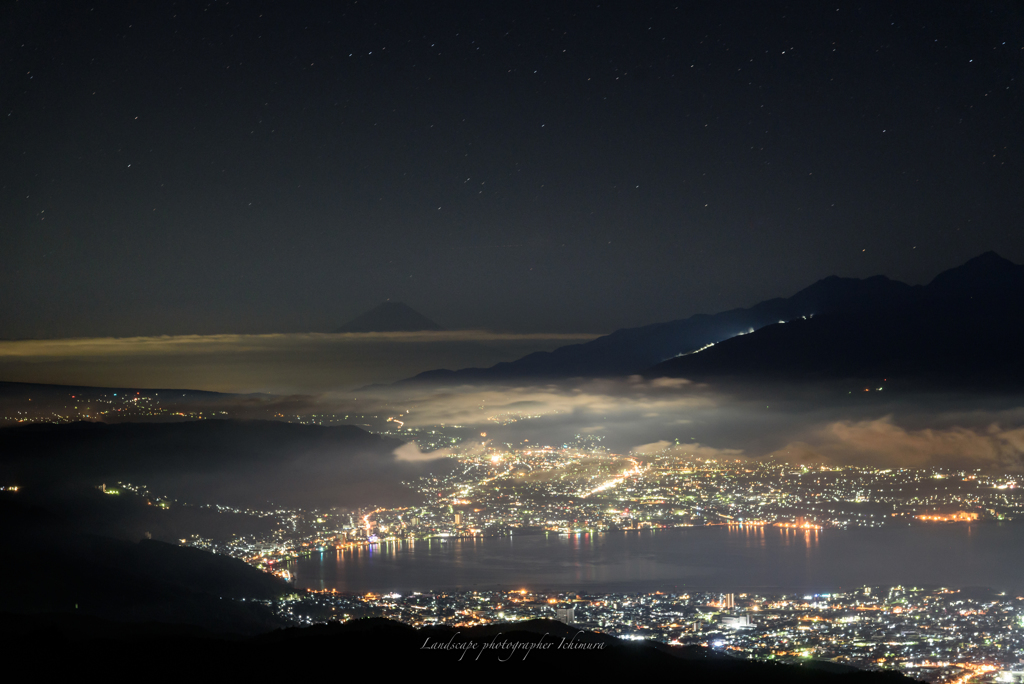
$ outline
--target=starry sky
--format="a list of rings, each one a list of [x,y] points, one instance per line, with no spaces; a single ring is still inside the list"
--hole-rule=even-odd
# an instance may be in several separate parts
[[[786,297],[824,276],[887,276],[917,284],[988,249],[1024,263],[1024,82],[1024,7],[1015,2],[738,3],[538,2],[39,2],[5,2],[0,9],[0,338],[325,332],[386,299],[404,301],[448,329],[477,328],[514,332],[597,333]]]

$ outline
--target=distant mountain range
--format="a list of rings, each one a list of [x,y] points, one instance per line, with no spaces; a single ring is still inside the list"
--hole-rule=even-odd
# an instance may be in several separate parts
[[[340,333],[377,332],[397,332],[435,330],[442,330],[441,326],[417,312],[407,305],[400,302],[384,302],[351,320],[333,332]]]
[[[990,251],[942,273],[926,286],[912,286],[880,276],[865,279],[826,277],[787,299],[766,300],[752,307],[622,330],[584,344],[570,345],[485,369],[439,370],[425,372],[406,382],[504,382],[535,378],[603,377],[642,374],[649,377],[801,379],[878,378],[892,377],[942,379],[1017,386],[1024,380],[1024,268]]]
[[[989,252],[941,274],[927,285],[894,290],[887,296],[865,299],[862,306],[766,327],[749,336],[732,338],[699,352],[670,359],[647,370],[644,375],[702,379],[727,376],[775,379],[885,378],[910,379],[1020,388],[1024,374],[1024,268]]]

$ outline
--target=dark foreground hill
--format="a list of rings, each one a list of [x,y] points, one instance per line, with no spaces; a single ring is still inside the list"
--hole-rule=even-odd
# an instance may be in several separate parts
[[[134,543],[105,537],[48,530],[47,534],[30,536],[5,530],[4,562],[0,563],[0,613],[10,614],[9,625],[31,625],[45,615],[64,615],[74,619],[99,618],[134,624],[150,622],[220,633],[258,634],[284,625],[271,612],[251,599],[274,599],[293,591],[290,585],[239,560],[149,539]]]
[[[349,676],[357,672],[389,679],[414,677],[426,680],[440,678],[464,681],[466,677],[499,676],[505,682],[510,677],[568,677],[580,681],[632,680],[638,676],[657,677],[694,684],[744,682],[792,682],[800,684],[895,684],[912,681],[895,672],[858,672],[839,674],[809,667],[753,662],[718,655],[701,648],[675,649],[646,642],[628,642],[550,621],[539,621],[454,630],[447,628],[416,629],[387,620],[369,619],[279,631],[248,639],[225,639],[149,628],[129,634],[119,633],[116,625],[79,623],[62,618],[32,623],[30,632],[6,638],[26,658],[39,651],[50,654],[47,663],[48,671],[60,675],[82,665],[75,660],[85,655],[91,662],[115,662],[117,674],[157,673],[161,676],[241,677],[302,676],[316,675]]]
[[[193,507],[160,508],[137,496],[108,496],[94,489],[77,490],[67,487],[47,493],[34,489],[0,492],[0,505],[0,612],[21,615],[28,623],[46,614],[64,614],[79,619],[90,617],[130,623],[152,622],[234,634],[258,634],[285,625],[255,600],[275,599],[294,591],[290,584],[234,558],[188,547],[148,538],[150,528],[157,534],[175,527],[194,529],[203,516],[217,518],[217,513]]]
[[[200,503],[210,502],[260,506],[269,501],[277,503],[300,502],[308,506],[358,505],[410,496],[409,490],[398,483],[404,478],[418,475],[417,466],[397,461],[393,452],[402,442],[372,434],[353,426],[320,426],[268,421],[203,420],[178,423],[87,423],[26,425],[0,429],[0,476],[5,484],[16,484],[30,489],[51,488],[67,485],[94,486],[122,481],[146,485],[156,494],[183,498]]]

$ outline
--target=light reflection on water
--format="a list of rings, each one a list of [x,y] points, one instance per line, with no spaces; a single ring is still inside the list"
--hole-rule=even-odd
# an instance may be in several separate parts
[[[793,589],[835,590],[865,585],[909,585],[986,586],[1013,591],[1024,588],[1024,524],[984,524],[849,530],[825,530],[727,526],[562,535],[552,533],[525,536],[391,542],[315,554],[288,564],[298,586],[351,592],[424,590],[446,588],[515,588],[602,591],[641,591],[706,588]]]

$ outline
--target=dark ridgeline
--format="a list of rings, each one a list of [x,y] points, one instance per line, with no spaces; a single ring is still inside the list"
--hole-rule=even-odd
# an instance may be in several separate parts
[[[630,642],[546,620],[468,628],[414,628],[385,619],[371,618],[281,630],[248,639],[162,625],[140,625],[129,631],[123,625],[62,615],[25,620],[16,632],[6,620],[0,624],[9,634],[1,634],[22,658],[46,655],[47,673],[61,675],[81,671],[83,657],[90,662],[109,660],[121,673],[159,672],[162,677],[220,673],[232,677],[302,676],[329,674],[335,677],[352,669],[394,677],[434,678],[494,675],[587,678],[602,682],[616,677],[628,681],[640,674],[699,684],[743,682],[792,682],[798,684],[908,684],[913,681],[897,672],[867,672],[826,662],[791,665],[742,660],[697,646],[678,648],[652,642]]]
[[[733,376],[754,379],[782,379],[895,378],[928,381],[954,380],[987,386],[1018,385],[1024,377],[1024,358],[1018,353],[1024,346],[1024,268],[989,252],[940,274],[928,286],[912,286],[880,276],[864,279],[828,277],[786,299],[771,299],[751,307],[617,331],[593,341],[533,354],[485,369],[439,370],[425,372],[404,383],[500,382],[534,378],[603,377],[638,374],[706,379]]]
[[[0,538],[4,539],[0,567],[0,630],[12,635],[31,633],[42,621],[64,623],[81,636],[102,636],[87,625],[97,620],[113,621],[113,631],[127,638],[137,629],[126,624],[159,623],[155,633],[182,631],[257,634],[283,626],[282,621],[261,605],[240,599],[276,599],[294,590],[286,582],[236,559],[145,537],[149,531],[160,536],[173,516],[191,530],[201,518],[216,519],[216,512],[163,511],[139,498],[106,496],[95,489],[81,490],[65,485],[56,492],[21,491],[15,496],[0,497]]]
[[[33,490],[50,490],[68,486],[90,487],[122,481],[147,485],[157,493],[196,502],[214,501],[239,506],[262,506],[268,502],[329,507],[364,496],[384,500],[412,496],[399,480],[413,475],[416,466],[396,461],[393,451],[403,443],[399,440],[375,435],[352,425],[322,426],[270,421],[203,420],[171,423],[88,423],[24,425],[0,429],[0,469],[8,480]]]
[[[116,387],[103,387],[76,385],[61,385],[4,381],[0,381],[0,401],[7,400],[21,403],[30,395],[37,401],[41,398],[56,398],[66,402],[69,393],[85,394],[90,398],[110,395],[114,393],[123,394],[144,392],[147,397],[163,394],[167,397],[183,396],[190,402],[197,403],[215,400],[233,395],[212,391],[185,389],[171,389],[151,388],[143,389]],[[257,394],[252,396],[262,396]]]
[[[372,434],[353,426],[328,427],[269,421],[202,420],[179,423],[87,423],[26,425],[0,429],[0,472],[5,483],[16,482],[22,490],[0,497],[0,537],[4,540],[0,566],[0,615],[4,631],[23,635],[48,614],[81,638],[92,634],[87,618],[161,625],[140,630],[155,636],[176,633],[165,625],[191,625],[194,632],[258,634],[285,624],[267,609],[246,599],[272,599],[293,591],[289,584],[235,559],[177,545],[177,540],[189,534],[225,536],[225,530],[242,535],[269,523],[244,511],[222,512],[146,496],[113,495],[117,479],[150,486],[155,496],[183,497],[194,504],[210,500],[267,509],[268,502],[298,502],[327,507],[365,497],[411,496],[400,480],[419,475],[421,466],[397,462],[393,452],[402,442]],[[134,630],[115,626],[100,631],[116,641],[133,638]],[[46,635],[28,641],[45,645]]]
[[[110,620],[122,623],[158,623],[166,625],[186,625],[216,633],[257,634],[286,625],[267,608],[250,599],[278,599],[294,590],[288,583],[234,558],[146,538],[137,543],[95,535],[69,533],[51,530],[47,536],[31,539],[16,533],[5,536],[5,550],[11,556],[0,564],[0,580],[5,588],[0,599],[0,614],[5,628],[29,625],[43,615]]]
[[[673,376],[697,379],[726,378],[781,380],[804,380],[853,378],[941,387],[951,385],[984,389],[1020,389],[1024,374],[1024,268],[989,252],[938,275],[930,284],[863,299],[858,306],[825,312],[812,318],[767,326],[750,335],[733,338],[699,352],[670,359],[644,372],[647,377]]]
[[[399,302],[384,302],[351,320],[336,330],[335,333],[379,332],[402,332],[433,331],[444,330],[439,325],[414,310],[406,304]]]

